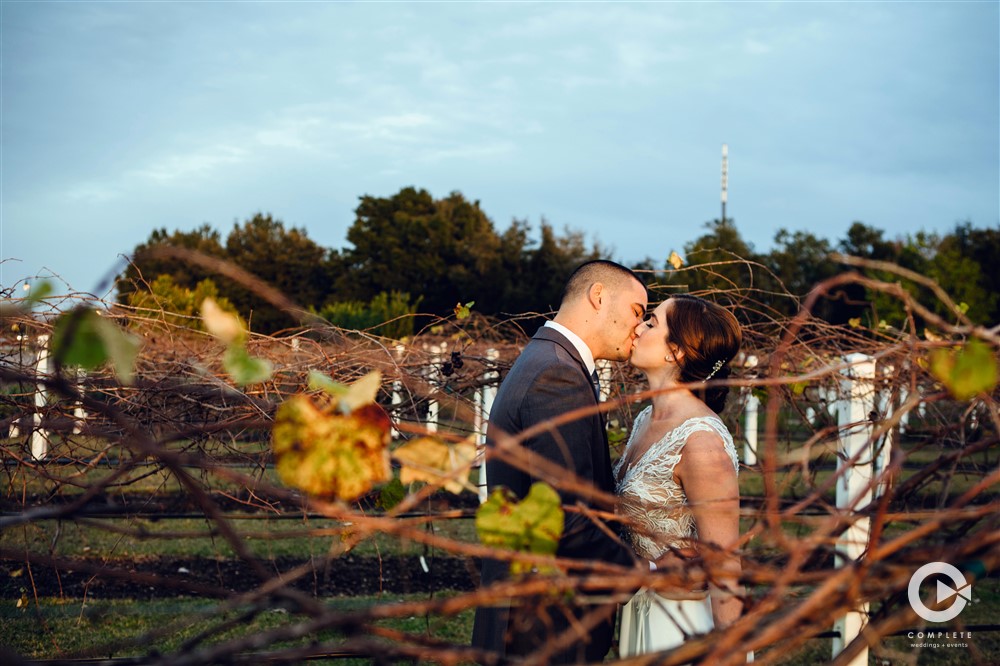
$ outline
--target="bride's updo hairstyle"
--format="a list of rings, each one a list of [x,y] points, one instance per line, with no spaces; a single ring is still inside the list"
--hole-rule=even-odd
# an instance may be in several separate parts
[[[715,412],[719,413],[723,410],[729,390],[729,386],[697,386],[708,380],[727,379],[731,373],[729,363],[738,353],[742,340],[741,328],[733,313],[717,304],[692,295],[679,294],[669,297],[672,307],[667,309],[665,316],[668,329],[668,341],[676,345],[684,353],[680,363],[680,381],[691,385],[692,390]]]

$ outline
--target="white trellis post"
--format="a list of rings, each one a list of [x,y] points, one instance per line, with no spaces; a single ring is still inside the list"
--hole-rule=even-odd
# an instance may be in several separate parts
[[[842,380],[842,398],[838,406],[838,422],[840,433],[837,467],[836,504],[839,511],[846,515],[864,510],[872,500],[873,457],[872,438],[874,424],[868,416],[876,409],[875,361],[865,354],[851,354],[843,358],[849,365]],[[836,549],[836,564],[841,567],[848,562],[860,559],[867,549],[870,530],[870,519],[866,517],[853,517],[848,528],[838,538]],[[867,623],[869,607],[865,601],[835,621],[832,653],[835,658],[856,638]],[[848,666],[866,666],[868,662],[868,650],[866,646],[849,662]]]
[[[484,502],[488,499],[487,486],[487,475],[485,459],[487,422],[497,393],[499,373],[494,370],[489,370],[483,376],[483,384],[477,393],[476,415],[477,429],[479,436],[477,451],[477,463],[479,467],[478,492],[480,503]],[[486,351],[486,359],[493,364],[499,357],[499,352],[495,349],[491,348]]]
[[[891,456],[893,448],[898,446],[899,428],[894,426],[888,430],[881,442],[873,442],[874,449],[873,472],[876,483],[874,492],[876,498],[881,497],[889,487],[889,479],[887,473],[891,463]],[[893,403],[893,394],[892,379],[895,368],[890,362],[877,365],[879,387],[876,393],[876,409],[881,417],[887,417],[895,412],[898,406]]]
[[[72,433],[75,435],[81,434],[86,417],[86,412],[81,402],[74,403],[73,414],[73,426]],[[85,377],[83,369],[77,371],[75,375],[78,385],[82,384]],[[84,390],[83,386],[79,387],[82,395]]]
[[[32,416],[32,427],[30,441],[31,454],[34,459],[39,460],[44,459],[48,453],[49,442],[48,433],[41,428],[41,416],[47,403],[47,391],[42,383],[37,383],[35,394],[35,410]],[[41,335],[37,338],[38,350],[36,354],[36,373],[39,379],[48,375],[48,345],[49,335]]]
[[[747,465],[755,465],[757,461],[758,439],[758,418],[760,402],[759,398],[753,394],[751,387],[744,389],[746,396],[745,401],[744,424],[745,440],[743,462]]]
[[[758,440],[758,419],[760,400],[753,392],[752,387],[745,387],[743,391],[744,403],[744,431],[745,435],[744,456],[744,464],[753,465],[757,463]],[[744,362],[744,366],[749,369],[755,368],[758,364],[758,359],[756,355],[748,355]]]
[[[392,387],[391,402],[393,418],[393,425],[399,418],[397,408],[403,402],[402,393],[403,385],[401,380],[397,379],[392,382]],[[398,343],[394,348],[397,363],[402,360],[405,350],[404,345]],[[400,438],[400,433],[394,424],[390,435],[394,439]]]
[[[438,431],[439,417],[439,402],[433,397],[429,400],[428,407],[427,418],[425,426],[428,432],[433,433]],[[438,365],[441,361],[442,354],[445,352],[446,345],[430,345],[432,371],[431,371],[432,377],[437,378],[439,377]]]
[[[15,439],[21,436],[20,420],[20,415],[12,421],[8,435],[11,439]],[[23,366],[24,364],[23,345],[27,337],[19,334],[17,337],[19,348],[18,365]]]

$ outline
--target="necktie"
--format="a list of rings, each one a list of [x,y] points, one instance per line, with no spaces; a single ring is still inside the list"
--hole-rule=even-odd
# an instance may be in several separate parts
[[[598,375],[596,368],[591,374],[591,381],[595,396],[600,403],[600,383]]]

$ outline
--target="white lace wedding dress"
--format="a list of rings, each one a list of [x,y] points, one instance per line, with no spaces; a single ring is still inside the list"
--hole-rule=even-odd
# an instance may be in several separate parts
[[[629,537],[636,552],[649,560],[655,560],[672,548],[690,546],[690,540],[697,537],[695,522],[683,490],[672,475],[690,434],[700,431],[708,431],[720,435],[738,473],[738,456],[730,433],[718,416],[690,418],[666,434],[628,467],[622,468],[637,433],[651,416],[651,408],[647,407],[637,418],[625,450],[614,468],[620,510],[636,527],[630,531]],[[619,650],[622,657],[670,649],[683,643],[689,636],[709,632],[714,626],[710,600],[706,591],[681,592],[669,598],[645,589],[637,593],[623,609]]]

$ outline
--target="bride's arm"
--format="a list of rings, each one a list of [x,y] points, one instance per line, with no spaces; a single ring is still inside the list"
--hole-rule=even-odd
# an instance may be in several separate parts
[[[740,556],[735,551],[739,536],[739,490],[736,471],[718,436],[707,432],[696,432],[690,436],[674,471],[675,478],[683,488],[695,521],[699,542],[714,546],[700,549],[714,583],[710,588],[715,626],[724,627],[736,620],[742,611],[744,590],[738,581],[741,571]]]

